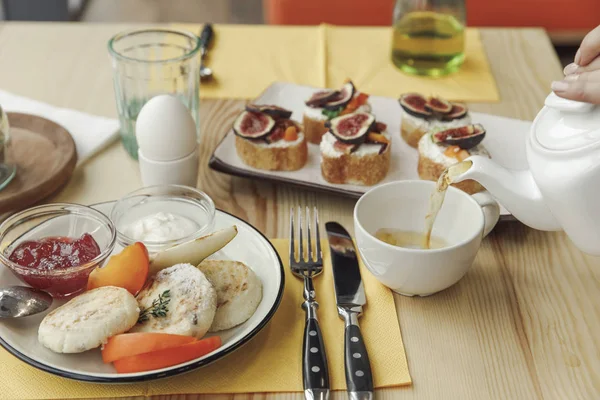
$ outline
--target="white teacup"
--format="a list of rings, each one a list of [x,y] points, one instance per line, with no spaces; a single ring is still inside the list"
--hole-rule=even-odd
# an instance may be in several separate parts
[[[447,247],[429,250],[405,248],[391,245],[376,238],[375,233],[382,228],[387,228],[415,232],[423,232],[425,216],[427,214],[429,198],[435,187],[435,182],[415,180],[393,182],[375,187],[363,195],[356,204],[354,211],[355,234],[358,250],[365,265],[379,281],[399,294],[410,296],[427,296],[447,288],[459,281],[469,269],[473,262],[482,240],[495,226],[499,217],[499,206],[487,192],[481,193],[471,196],[460,190],[449,186],[443,205],[434,224],[432,236],[441,238],[447,243]]]

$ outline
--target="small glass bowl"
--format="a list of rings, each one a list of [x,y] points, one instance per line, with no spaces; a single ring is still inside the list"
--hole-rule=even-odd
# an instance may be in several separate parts
[[[46,291],[55,298],[61,298],[70,297],[81,292],[86,289],[88,277],[92,270],[103,263],[112,252],[116,242],[116,229],[110,219],[102,213],[87,206],[65,203],[56,203],[31,208],[11,216],[0,225],[0,262],[9,268],[19,279],[32,287]],[[100,254],[89,262],[78,266],[48,270],[43,270],[24,267],[9,260],[10,255],[18,245],[25,241],[33,241],[48,237],[59,237],[78,238],[86,233],[90,234],[97,243],[100,249]]]
[[[116,226],[118,243],[124,247],[129,245],[139,240],[127,235],[126,230],[128,226],[148,216],[153,215],[159,212],[170,213],[189,219],[197,225],[197,230],[186,236],[171,240],[159,241],[141,240],[147,248],[150,253],[156,253],[167,248],[186,242],[211,233],[214,227],[215,213],[215,206],[213,200],[205,193],[190,187],[179,185],[156,185],[142,188],[130,193],[118,201],[114,206],[111,212],[111,219]]]

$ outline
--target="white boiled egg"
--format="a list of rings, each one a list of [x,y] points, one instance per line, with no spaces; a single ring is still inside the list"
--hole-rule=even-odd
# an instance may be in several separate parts
[[[142,108],[137,118],[136,125],[136,137],[140,151],[148,159],[155,161],[173,161],[187,156],[197,149],[197,139],[196,126],[190,112],[179,99],[171,95],[159,95],[150,99]]]

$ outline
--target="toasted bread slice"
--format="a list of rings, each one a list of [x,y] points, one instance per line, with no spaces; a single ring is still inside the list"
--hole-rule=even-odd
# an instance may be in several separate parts
[[[235,144],[238,155],[244,163],[254,168],[265,170],[294,171],[302,168],[306,163],[308,156],[308,150],[306,140],[304,134],[300,132],[296,141],[288,142],[283,139],[271,144],[265,142],[248,140],[237,136],[235,138]]]
[[[321,169],[323,178],[331,183],[360,185],[371,186],[383,180],[387,174],[389,170],[391,154],[391,139],[389,135],[385,134],[390,143],[380,155],[379,151],[381,146],[373,144],[362,144],[356,151],[348,153],[335,148],[336,138],[329,132],[324,135],[320,146],[321,154]]]
[[[459,161],[443,155],[445,147],[432,142],[430,134],[426,134],[419,142],[418,174],[421,179],[426,180],[437,181],[445,169]],[[473,180],[466,180],[461,182],[452,184],[456,188],[460,189],[469,194],[473,194],[485,190],[484,186]],[[471,151],[472,155],[477,154],[490,156],[481,144]]]
[[[59,353],[79,353],[98,347],[110,337],[127,331],[136,324],[139,314],[139,308],[135,297],[122,287],[105,286],[85,292],[57,308],[44,317],[39,327],[38,334],[38,339],[41,344],[53,351]]]
[[[322,137],[328,130],[325,126],[326,120],[320,119],[314,119],[309,116],[305,113],[303,116],[303,123],[304,131],[307,141],[314,144],[320,144]]]
[[[131,332],[158,332],[192,336],[198,338],[203,337],[209,329],[215,316],[217,300],[216,292],[212,285],[202,272],[190,264],[178,264],[158,272],[148,286],[139,293],[137,299],[141,310],[152,309],[154,301],[158,299],[160,295],[165,296],[165,291],[169,290],[166,315],[158,318],[151,316],[145,321],[134,326]]]
[[[262,298],[262,283],[256,274],[247,266],[241,262],[224,260],[205,260],[198,267],[206,276],[213,285],[217,293],[217,310],[210,331],[214,332],[229,329],[244,322],[252,316],[256,310]]]
[[[415,123],[412,119],[405,117],[406,113],[403,113],[401,120],[401,136],[405,141],[409,145],[414,148],[418,148],[418,143],[422,136],[426,134],[428,125],[427,121],[423,120],[422,124]]]

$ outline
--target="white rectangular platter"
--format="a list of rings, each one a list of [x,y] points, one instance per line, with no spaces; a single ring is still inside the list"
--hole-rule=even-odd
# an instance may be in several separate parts
[[[209,164],[212,169],[232,175],[294,185],[304,188],[332,193],[353,198],[357,198],[371,188],[367,186],[332,184],[323,179],[320,168],[320,154],[318,145],[309,144],[309,158],[304,168],[297,171],[268,171],[255,169],[244,164],[237,155],[234,142],[234,132],[230,130],[214,151]],[[470,112],[473,123],[481,123],[485,128],[487,133],[483,143],[495,161],[499,164],[510,169],[520,170],[528,168],[525,153],[525,141],[532,122],[478,113]],[[387,124],[388,132],[392,137],[390,172],[380,184],[400,180],[410,180],[419,179],[417,171],[418,152],[404,142],[400,135],[400,119],[401,109],[397,99],[374,96],[369,98],[372,107],[372,111],[377,120]],[[304,101],[319,89],[300,85],[279,82],[271,85],[253,102],[257,104],[274,104],[293,111],[292,119],[301,122],[304,108]],[[501,215],[509,217],[508,211],[501,207]]]

